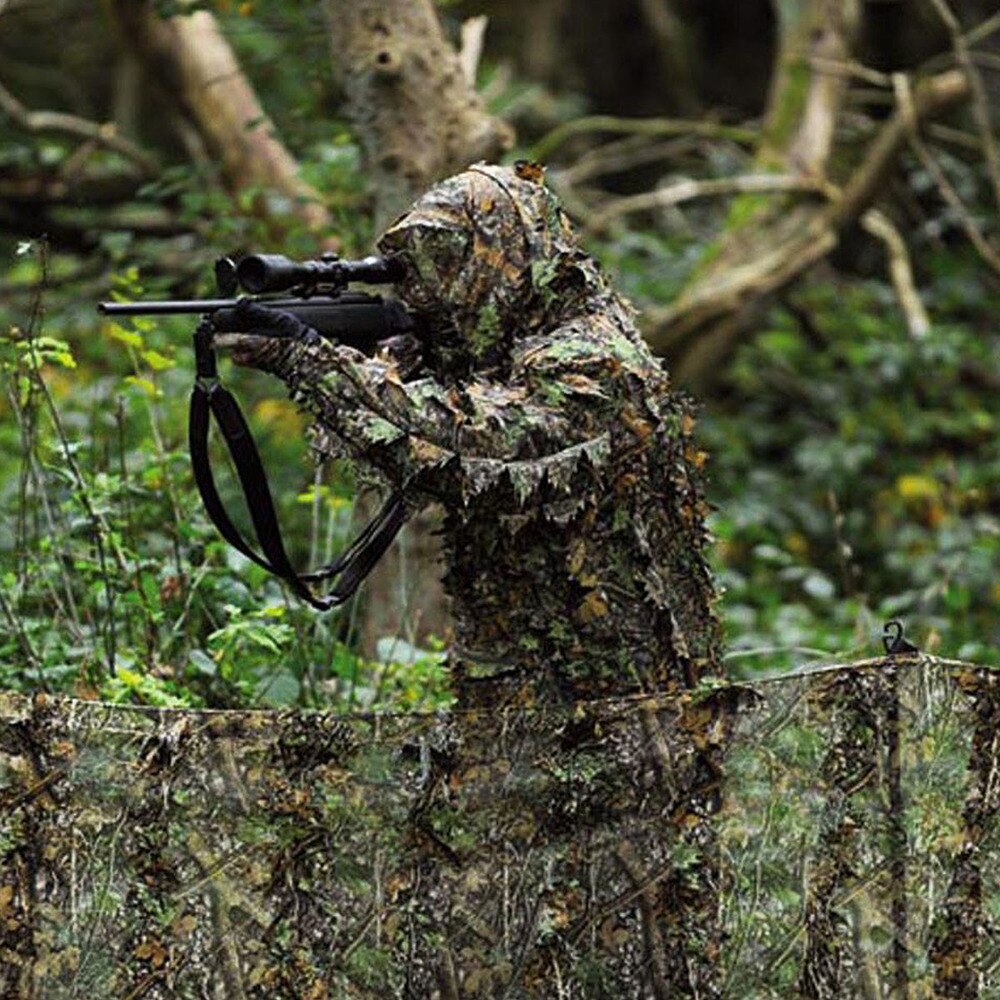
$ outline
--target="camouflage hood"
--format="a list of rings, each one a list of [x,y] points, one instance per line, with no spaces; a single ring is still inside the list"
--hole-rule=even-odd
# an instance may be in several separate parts
[[[605,286],[594,264],[577,247],[568,222],[554,195],[543,185],[540,167],[521,164],[513,168],[477,165],[435,186],[389,227],[378,243],[380,252],[397,256],[407,268],[397,288],[402,299],[428,322],[430,336],[442,374],[461,374],[505,363],[513,340],[545,329],[579,309],[590,295]]]

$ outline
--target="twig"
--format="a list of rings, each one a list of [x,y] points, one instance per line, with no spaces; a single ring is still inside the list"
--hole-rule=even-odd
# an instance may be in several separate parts
[[[681,137],[658,142],[651,142],[648,136],[630,136],[623,139],[610,142],[587,152],[571,165],[558,171],[558,178],[562,184],[576,184],[612,173],[622,172],[657,161],[673,159],[696,150],[702,142],[696,137]]]
[[[34,648],[30,638],[8,602],[2,588],[0,588],[0,607],[9,627],[17,638],[18,643],[27,662],[36,671],[40,690],[48,690],[42,670],[41,660]]]
[[[819,180],[798,175],[772,174],[749,174],[726,178],[705,180],[687,179],[663,188],[618,199],[594,214],[589,225],[591,232],[600,232],[613,220],[626,214],[674,206],[682,202],[698,198],[747,193],[811,192],[830,195],[831,188]]]
[[[465,19],[461,26],[461,42],[459,54],[459,61],[465,77],[470,87],[475,87],[479,62],[482,54],[485,33],[489,18],[483,14]]]
[[[866,82],[876,87],[892,88],[891,74],[882,73],[853,60],[842,60],[819,56],[812,56],[809,60],[810,67],[819,71],[830,73],[836,73]]]
[[[969,30],[964,36],[964,42],[970,46],[984,40],[993,34],[1000,30],[1000,12],[985,20],[975,27]]]
[[[931,138],[969,150],[981,152],[981,145],[978,138],[958,128],[938,122],[929,123],[926,131]]]
[[[714,122],[663,118],[630,118],[605,115],[595,115],[576,119],[558,126],[542,138],[534,147],[531,156],[537,160],[544,160],[572,136],[594,132],[602,132],[625,135],[642,135],[658,137],[685,136],[698,136],[703,138],[728,140],[743,145],[752,146],[758,141],[758,134],[756,130],[738,126],[730,126]]]
[[[914,278],[910,259],[905,241],[899,231],[886,215],[875,209],[870,209],[862,216],[861,223],[864,229],[883,242],[888,255],[890,276],[906,320],[910,335],[915,339],[923,339],[930,331],[930,321],[919,295]]]
[[[682,16],[674,8],[674,0],[639,0],[637,12],[644,23],[645,28],[655,42],[655,51],[673,91],[673,104],[681,114],[687,115],[698,112],[693,86],[692,55],[688,26]]]
[[[929,150],[919,134],[917,122],[918,116],[915,106],[915,99],[911,92],[908,79],[902,74],[896,74],[895,79],[897,99],[900,106],[900,117],[907,132],[910,145],[924,168],[934,180],[943,199],[956,214],[968,238],[982,258],[996,273],[1000,275],[1000,254],[993,248],[964,204],[961,197]]]
[[[965,74],[970,86],[973,117],[979,134],[997,207],[1000,208],[1000,151],[992,131],[987,98],[981,77],[971,58],[967,43],[958,20],[945,0],[931,0],[939,17],[951,35],[956,61]]]
[[[1000,55],[993,52],[971,51],[969,54],[970,58],[974,64],[982,68],[994,71],[1000,71]]]
[[[965,206],[960,196],[926,146],[919,137],[913,136],[911,140],[911,145],[922,165],[933,178],[943,199],[956,214],[966,235],[982,258],[996,273],[1000,275],[1000,256],[987,239]]]
[[[41,111],[30,111],[0,83],[0,108],[12,121],[15,125],[26,131],[34,133],[54,132],[93,142],[118,153],[132,162],[147,176],[154,176],[158,171],[156,160],[131,141],[117,134],[113,124],[99,124],[75,115],[61,112]]]
[[[969,93],[969,85],[964,73],[952,70],[923,81],[910,92],[908,79],[897,73],[894,78],[899,106],[897,113],[884,125],[870,145],[864,160],[845,187],[843,196],[831,209],[831,222],[836,229],[841,230],[854,223],[873,202],[907,140],[916,134],[922,123],[967,98]],[[908,99],[900,100],[901,87],[905,89]]]

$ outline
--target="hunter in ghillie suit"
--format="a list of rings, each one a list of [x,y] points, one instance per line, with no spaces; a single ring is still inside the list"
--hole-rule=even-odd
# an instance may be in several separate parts
[[[404,497],[409,512],[436,501],[444,507],[445,589],[453,601],[455,635],[449,661],[459,706],[558,703],[614,695],[682,690],[719,671],[719,638],[712,583],[704,560],[706,507],[697,483],[702,453],[691,443],[693,417],[636,331],[630,307],[613,291],[596,263],[577,246],[566,217],[534,166],[515,168],[476,165],[430,190],[379,239],[378,249],[403,264],[397,294],[424,326],[422,338],[398,338],[374,358],[330,341],[240,336],[233,345],[235,360],[280,376],[335,451],[376,472]]]

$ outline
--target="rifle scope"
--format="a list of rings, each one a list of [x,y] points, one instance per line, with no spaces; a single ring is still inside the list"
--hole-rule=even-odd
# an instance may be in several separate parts
[[[402,275],[402,265],[392,258],[373,256],[354,261],[341,260],[332,256],[315,260],[295,261],[281,255],[258,254],[243,257],[236,266],[236,278],[240,287],[250,294],[258,294],[287,290],[298,286],[311,287],[332,285],[340,288],[353,281],[369,283],[388,283],[398,280]]]

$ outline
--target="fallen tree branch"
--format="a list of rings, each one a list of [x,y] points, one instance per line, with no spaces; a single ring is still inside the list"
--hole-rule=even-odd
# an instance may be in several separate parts
[[[726,246],[713,262],[670,306],[648,311],[645,326],[648,341],[656,352],[669,357],[679,379],[696,385],[714,377],[742,335],[753,309],[770,295],[797,278],[836,246],[842,232],[859,221],[879,194],[897,158],[911,137],[911,119],[915,128],[968,97],[970,84],[963,73],[954,69],[923,81],[915,88],[910,108],[900,107],[875,136],[863,160],[843,188],[841,195],[824,205],[796,205],[760,229],[741,232],[739,240]]]
[[[147,77],[162,94],[168,118],[183,118],[189,127],[185,142],[189,149],[200,150],[218,167],[227,189],[234,196],[253,191],[253,212],[266,220],[276,237],[284,235],[293,219],[328,241],[334,224],[318,193],[300,177],[298,163],[282,141],[214,15],[204,9],[165,18],[160,17],[152,0],[111,0],[107,6],[126,47],[139,59]]]
[[[13,174],[0,176],[0,200],[28,205],[46,205],[72,202],[100,206],[125,202],[134,197],[144,179],[132,173],[79,173],[69,178],[61,174]]]
[[[69,113],[46,111],[30,111],[0,83],[0,109],[9,117],[13,124],[24,131],[37,134],[56,133],[88,141],[120,154],[136,166],[146,178],[155,175],[159,168],[155,159],[134,143],[118,134],[113,123],[100,124]]]

